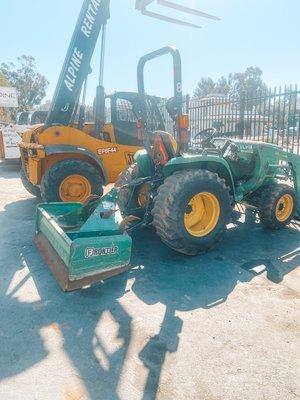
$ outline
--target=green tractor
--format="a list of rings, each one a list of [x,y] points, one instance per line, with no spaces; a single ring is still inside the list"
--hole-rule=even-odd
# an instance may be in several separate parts
[[[217,137],[213,128],[200,141],[200,145],[188,149],[186,117],[182,113],[181,59],[178,51],[173,48],[165,48],[143,57],[140,61],[138,69],[138,86],[142,105],[146,100],[144,77],[144,69],[145,63],[163,54],[171,53],[174,61],[174,98],[168,105],[176,123],[176,142],[169,133],[158,131],[148,136],[146,123],[144,126],[146,150],[138,151],[135,157],[135,163],[122,173],[117,184],[120,189],[119,204],[123,214],[136,216],[141,218],[137,225],[153,224],[158,235],[165,244],[174,250],[189,255],[194,255],[210,250],[220,240],[232,218],[233,210],[236,203],[243,203],[256,208],[264,226],[270,229],[280,229],[289,223],[293,217],[300,216],[300,156],[286,152],[276,145],[266,143]],[[146,121],[146,106],[140,112],[141,122]]]
[[[133,230],[152,225],[163,242],[172,249],[187,255],[195,255],[212,249],[225,233],[227,226],[231,221],[235,204],[242,203],[257,209],[262,223],[269,229],[278,229],[284,227],[294,218],[300,218],[300,157],[271,144],[218,137],[215,130],[207,131],[200,139],[200,146],[189,147],[188,117],[182,113],[182,81],[181,58],[178,50],[172,47],[165,47],[141,58],[138,67],[139,106],[135,111],[139,118],[138,132],[144,140],[145,149],[136,152],[135,163],[122,172],[114,188],[102,198],[93,195],[84,204],[74,203],[46,203],[38,206],[36,229],[36,241],[39,248],[44,254],[48,264],[63,290],[74,290],[120,273],[129,269],[132,245],[130,234]],[[173,134],[161,131],[151,132],[151,126],[146,126],[149,119],[144,80],[144,68],[148,61],[167,54],[172,54],[174,65],[174,97],[167,102],[167,109],[176,124]]]

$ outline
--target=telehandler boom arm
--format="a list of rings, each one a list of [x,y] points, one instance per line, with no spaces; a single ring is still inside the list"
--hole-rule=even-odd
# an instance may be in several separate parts
[[[90,64],[101,29],[104,30],[106,23],[110,16],[109,10],[110,4],[110,0],[85,0],[82,7],[66,56],[57,85],[49,112],[46,119],[45,125],[50,126],[55,124],[59,124],[67,126],[71,121],[77,106],[84,82],[91,70]]]

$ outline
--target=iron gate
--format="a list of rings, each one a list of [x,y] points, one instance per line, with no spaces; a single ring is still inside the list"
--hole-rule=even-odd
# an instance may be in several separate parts
[[[300,155],[300,92],[297,86],[288,86],[271,89],[258,93],[255,97],[240,96],[239,98],[214,95],[198,99],[191,99],[188,95],[184,101],[184,111],[189,114],[190,120],[190,130],[192,139],[199,131],[219,125],[220,134],[230,137],[237,138],[261,141],[277,144],[286,149]],[[165,120],[166,125],[169,131],[172,131],[173,123],[165,108],[166,101],[164,100],[160,103],[160,108]]]

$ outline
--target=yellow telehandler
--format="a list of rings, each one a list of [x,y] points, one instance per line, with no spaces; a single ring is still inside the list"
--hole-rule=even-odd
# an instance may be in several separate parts
[[[139,134],[137,113],[139,100],[138,94],[130,92],[117,92],[110,96],[105,96],[103,84],[103,74],[106,28],[106,24],[109,17],[110,0],[85,0],[70,44],[51,105],[44,124],[32,126],[23,133],[22,140],[20,144],[22,166],[21,171],[21,179],[25,188],[32,194],[41,197],[43,201],[83,202],[92,194],[102,195],[104,185],[115,182],[120,172],[132,163],[135,152],[143,147],[143,141]],[[94,104],[94,121],[90,123],[86,121],[85,102],[88,75],[91,71],[90,64],[97,40],[102,29],[100,76]],[[158,98],[148,96],[149,122],[152,128],[164,129],[164,123],[157,104]],[[78,106],[82,92],[82,105]]]

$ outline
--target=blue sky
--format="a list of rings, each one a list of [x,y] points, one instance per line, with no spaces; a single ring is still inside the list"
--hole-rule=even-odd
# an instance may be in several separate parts
[[[300,62],[299,48],[300,32],[299,16],[300,12],[300,0],[177,0],[178,3],[186,4],[217,15],[221,18],[220,23],[204,19],[199,20],[203,28],[198,30],[172,25],[143,16],[134,10],[135,0],[111,0],[111,18],[108,25],[108,31],[105,73],[105,86],[107,92],[136,89],[136,64],[141,55],[166,45],[176,45],[180,51],[183,59],[184,91],[192,93],[199,79],[208,76],[216,79],[231,72],[241,72],[249,66],[259,66],[264,72],[264,79],[270,86],[300,82],[299,66]],[[0,61],[15,61],[20,54],[32,55],[36,58],[39,71],[47,77],[50,82],[46,97],[51,99],[78,15],[82,4],[82,0],[1,0],[2,17],[0,27]],[[170,72],[171,62],[166,58],[152,64],[148,70],[147,92],[166,97],[172,95],[172,85]],[[88,100],[92,102],[98,74],[99,45],[92,61],[93,73],[89,83]]]

